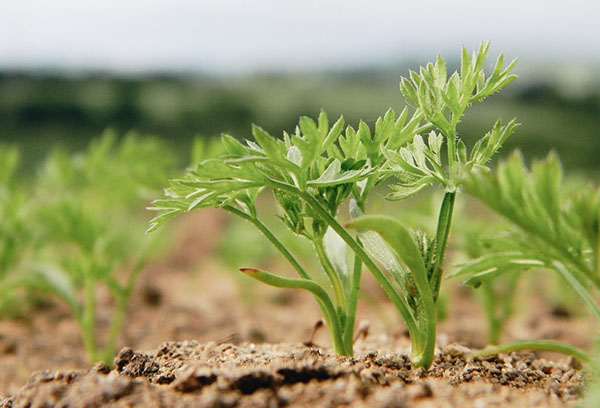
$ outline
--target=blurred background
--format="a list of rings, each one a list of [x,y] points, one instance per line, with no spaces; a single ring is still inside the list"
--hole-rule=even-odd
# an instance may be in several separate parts
[[[16,142],[22,145],[24,159],[34,164],[46,155],[48,147],[58,142],[70,150],[78,150],[109,127],[121,135],[132,130],[165,138],[178,149],[181,163],[189,163],[188,149],[194,136],[212,137],[226,131],[237,137],[248,137],[251,123],[257,123],[276,134],[293,129],[299,115],[315,115],[323,108],[333,117],[343,113],[348,123],[371,122],[388,108],[402,109],[402,99],[397,87],[399,77],[442,54],[455,67],[462,43],[472,50],[483,40],[492,40],[491,57],[503,51],[508,59],[520,58],[516,71],[521,78],[505,92],[470,110],[459,130],[466,141],[477,139],[499,116],[506,120],[516,117],[523,125],[504,152],[518,145],[528,157],[545,155],[549,149],[557,149],[567,169],[598,173],[600,148],[600,8],[590,1],[520,1],[484,2],[475,0],[437,1],[372,1],[362,0],[289,2],[276,0],[116,1],[95,2],[68,0],[52,2],[25,0],[4,3],[0,17],[0,142]]]

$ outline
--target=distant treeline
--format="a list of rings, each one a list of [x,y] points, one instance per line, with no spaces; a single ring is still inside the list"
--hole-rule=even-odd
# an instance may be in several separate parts
[[[132,130],[145,134],[153,134],[172,140],[180,150],[182,162],[186,161],[191,140],[195,135],[213,136],[225,132],[241,137],[248,137],[251,124],[256,122],[274,134],[293,130],[299,115],[316,115],[323,108],[333,117],[343,113],[348,123],[355,124],[362,119],[370,123],[390,107],[400,111],[403,107],[397,85],[400,73],[374,70],[370,71],[303,74],[266,74],[243,77],[172,76],[118,77],[98,74],[75,76],[65,76],[46,74],[0,73],[0,141],[21,143],[28,159],[37,161],[50,146],[57,142],[69,149],[81,148],[107,128],[113,128],[122,134]],[[507,93],[493,97],[488,103],[475,107],[460,126],[461,135],[468,141],[491,128],[493,119],[501,115],[506,122],[516,116],[523,125],[511,141],[521,147],[527,156],[542,156],[550,149],[559,150],[567,168],[600,172],[600,93],[573,97],[562,95],[552,83],[525,83],[517,81]]]

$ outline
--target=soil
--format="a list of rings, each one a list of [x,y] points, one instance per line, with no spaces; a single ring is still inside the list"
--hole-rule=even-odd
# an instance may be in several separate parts
[[[176,235],[180,239],[169,253],[146,268],[137,288],[120,344],[126,346],[115,359],[113,371],[103,364],[90,365],[83,351],[78,329],[61,303],[51,303],[28,318],[0,320],[0,407],[101,406],[213,406],[217,407],[282,406],[435,407],[485,407],[490,406],[548,407],[572,405],[580,396],[582,374],[573,360],[554,354],[520,353],[473,360],[465,359],[465,351],[485,346],[485,321],[470,291],[455,285],[446,285],[452,293],[447,319],[440,324],[436,360],[431,370],[413,369],[408,360],[409,340],[396,312],[374,282],[365,276],[363,301],[359,305],[358,319],[364,327],[369,327],[368,335],[356,341],[355,358],[332,356],[325,329],[320,330],[307,347],[319,315],[313,299],[305,293],[271,288],[260,284],[242,287],[239,280],[214,259],[218,233],[226,220],[220,212],[204,211],[184,219]],[[573,316],[562,310],[557,312],[541,299],[534,298],[506,329],[504,341],[519,338],[541,338],[562,340],[583,348],[590,346],[594,328],[587,317]],[[99,318],[107,325],[111,307],[108,296],[99,291]]]
[[[298,345],[244,344],[237,346],[227,343],[218,345],[214,342],[204,344],[193,341],[165,343],[153,351],[139,352],[124,347],[115,359],[113,372],[105,364],[98,364],[88,371],[37,372],[14,397],[4,401],[0,406],[10,408],[24,407],[71,406],[97,407],[109,404],[114,406],[249,407],[335,407],[339,406],[378,407],[432,406],[463,407],[517,406],[544,407],[560,406],[577,398],[582,380],[580,372],[574,367],[536,358],[527,354],[499,356],[469,361],[464,356],[469,350],[461,346],[451,345],[439,352],[431,370],[412,369],[406,355],[393,348],[373,343],[362,344],[358,356],[351,358],[334,356],[322,349]]]

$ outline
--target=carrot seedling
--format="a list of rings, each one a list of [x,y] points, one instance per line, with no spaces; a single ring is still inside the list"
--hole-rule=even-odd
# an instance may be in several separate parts
[[[504,68],[503,57],[499,57],[492,74],[486,77],[483,67],[490,44],[485,42],[471,58],[463,49],[461,71],[448,77],[445,63],[441,57],[400,83],[401,91],[415,109],[411,116],[405,108],[397,119],[391,110],[376,121],[374,132],[362,121],[357,128],[345,127],[341,118],[330,128],[326,114],[321,114],[317,123],[308,118],[302,118],[294,134],[277,139],[258,127],[253,128],[254,141],[240,142],[227,135],[222,139],[227,153],[218,158],[202,162],[182,179],[173,181],[165,199],[156,201],[151,209],[161,212],[150,225],[150,231],[174,216],[202,207],[220,207],[253,223],[296,269],[300,278],[288,278],[251,268],[241,269],[248,275],[273,286],[305,289],[313,294],[329,327],[335,352],[352,356],[353,328],[362,263],[368,268],[404,318],[411,336],[413,365],[427,367],[432,363],[435,343],[436,305],[442,273],[442,267],[456,193],[463,172],[469,167],[485,164],[516,128],[513,121],[503,127],[499,121],[490,133],[481,139],[468,158],[464,143],[457,138],[456,127],[468,106],[498,91],[516,78],[511,72],[515,62]],[[367,198],[375,184],[396,176],[399,181],[389,199],[400,199],[413,195],[429,184],[441,184],[446,192],[440,212],[436,236],[433,240],[421,232],[413,233],[391,217],[363,216]],[[319,284],[314,274],[309,274],[283,244],[260,220],[255,205],[257,195],[264,189],[271,190],[282,211],[281,220],[295,233],[312,242],[327,280],[327,286]],[[359,231],[353,236],[338,220],[338,210],[346,199],[350,199],[349,227]],[[443,162],[441,152],[443,141],[447,140],[447,161]],[[420,134],[430,130],[427,145]]]
[[[19,193],[16,188],[8,189],[4,180],[9,172],[3,171],[0,189],[0,210],[3,216],[0,220],[0,278],[1,290],[13,295],[18,288],[28,296],[41,290],[57,296],[64,301],[79,326],[86,351],[90,360],[110,363],[114,355],[136,279],[149,255],[153,243],[138,234],[132,213],[145,197],[167,178],[166,174],[173,160],[163,144],[153,139],[140,139],[131,134],[118,143],[114,135],[108,133],[100,139],[93,141],[86,153],[71,155],[58,150],[49,156],[30,190]],[[101,285],[105,285],[112,298],[114,308],[109,315],[110,322],[104,334],[98,318],[97,291]],[[22,226],[31,226],[36,251],[28,251],[27,259],[19,262],[17,244],[21,245],[27,241],[21,238]],[[18,261],[18,270],[11,274],[11,286],[5,278],[6,271],[15,268]],[[23,220],[18,211],[27,209],[27,217]],[[8,161],[0,161],[2,166],[7,166]]]
[[[600,289],[600,236],[598,227],[600,219],[600,190],[590,184],[573,192],[564,187],[562,168],[556,154],[550,154],[546,159],[537,161],[528,170],[521,155],[517,151],[507,160],[502,162],[494,171],[480,167],[473,168],[463,182],[467,191],[510,222],[514,228],[494,240],[496,244],[487,250],[478,258],[462,265],[452,276],[463,278],[465,283],[473,287],[502,278],[508,271],[539,269],[555,272],[572,288],[594,317],[600,321],[600,308],[595,299]],[[563,344],[555,350],[559,352],[570,346]],[[549,348],[547,342],[541,341],[540,345]],[[535,341],[530,341],[530,348],[535,348]],[[504,349],[508,349],[510,345],[503,345]]]
[[[342,355],[352,355],[354,324],[362,264],[375,271],[376,277],[385,278],[364,250],[358,239],[345,229],[338,217],[340,205],[350,199],[353,216],[362,212],[370,190],[383,178],[379,171],[385,159],[380,150],[380,145],[401,146],[410,138],[422,119],[417,114],[409,118],[407,109],[397,118],[391,110],[376,122],[374,133],[362,121],[357,128],[345,127],[342,117],[330,126],[326,113],[321,113],[317,122],[307,117],[302,117],[294,134],[283,134],[283,139],[275,138],[259,127],[253,126],[254,141],[240,142],[226,134],[222,139],[226,153],[217,158],[205,160],[187,172],[184,178],[172,182],[165,199],[155,201],[152,209],[161,212],[151,223],[150,230],[154,230],[170,218],[198,208],[211,207],[221,208],[250,222],[270,241],[298,273],[299,278],[289,278],[252,268],[244,268],[240,270],[258,280],[276,287],[303,289],[313,293],[330,333],[335,352]],[[270,190],[281,210],[280,219],[293,234],[310,241],[321,266],[321,271],[307,271],[292,252],[263,222],[256,206],[257,196],[264,190]],[[385,280],[390,297],[394,293]]]
[[[23,278],[20,273],[21,266],[25,262],[34,246],[34,239],[29,220],[32,206],[26,199],[26,193],[17,179],[16,174],[20,156],[18,149],[14,147],[0,146],[0,316],[8,316],[17,315],[24,312],[24,306],[28,306],[26,301],[17,290],[23,283]]]

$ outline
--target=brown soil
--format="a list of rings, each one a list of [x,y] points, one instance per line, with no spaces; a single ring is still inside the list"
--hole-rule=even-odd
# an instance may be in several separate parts
[[[35,373],[17,394],[0,405],[5,408],[60,406],[94,407],[107,405],[120,406],[301,407],[305,406],[326,407],[344,406],[373,407],[437,406],[460,407],[520,406],[535,407],[561,406],[577,397],[582,374],[572,367],[522,354],[467,361],[464,355],[468,350],[461,346],[448,346],[438,354],[431,370],[412,369],[407,357],[390,347],[371,343],[361,345],[359,355],[354,358],[333,356],[325,350],[291,345],[219,344],[188,341],[165,343],[155,350],[142,353],[124,347],[115,360],[115,370],[111,371],[102,363],[87,371],[53,372]]]
[[[175,245],[178,249],[146,269],[136,291],[120,344],[132,347],[123,349],[115,361],[115,371],[99,365],[90,368],[82,348],[78,330],[62,304],[53,303],[26,319],[0,320],[0,407],[129,405],[168,406],[342,406],[402,406],[463,407],[504,406],[540,407],[568,405],[578,397],[581,375],[565,357],[549,354],[519,354],[472,361],[464,360],[464,347],[478,348],[485,345],[485,320],[468,290],[453,286],[448,319],[440,324],[438,343],[441,350],[431,371],[413,370],[408,362],[409,340],[396,312],[366,273],[364,286],[365,295],[359,307],[358,320],[369,321],[369,335],[356,343],[356,357],[352,359],[330,355],[326,330],[321,330],[313,341],[321,347],[310,348],[300,345],[309,339],[319,315],[313,299],[305,293],[277,289],[258,284],[241,288],[240,282],[213,259],[217,233],[224,220],[219,212],[205,211],[186,219],[182,229],[185,240]],[[506,329],[505,340],[520,338],[548,338],[562,340],[581,347],[588,347],[594,328],[589,319],[556,313],[537,298],[533,308],[530,303]],[[99,292],[99,317],[107,325],[111,306],[108,297]]]

